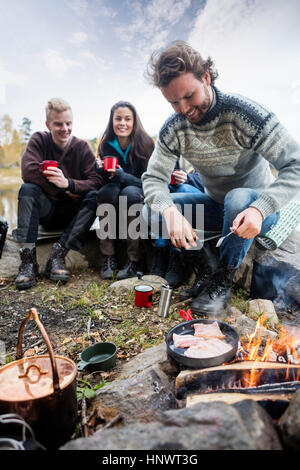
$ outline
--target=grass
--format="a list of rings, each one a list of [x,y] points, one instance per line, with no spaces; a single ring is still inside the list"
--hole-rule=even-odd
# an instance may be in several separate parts
[[[149,309],[137,309],[134,305],[134,290],[128,290],[117,291],[109,289],[109,282],[92,282],[86,285],[77,284],[76,288],[71,286],[58,283],[51,289],[40,287],[39,290],[42,303],[46,306],[49,304],[58,306],[62,306],[67,310],[78,309],[83,316],[88,316],[94,320],[100,320],[103,325],[101,332],[102,339],[106,341],[115,343],[119,349],[126,354],[133,355],[136,350],[140,351],[157,344],[163,340],[164,336],[163,330],[169,330],[170,322],[178,320],[178,316],[174,312],[168,319],[163,319],[157,316],[155,312],[150,313]],[[72,354],[77,351],[71,350]],[[167,326],[162,326],[163,322]]]
[[[116,290],[110,288],[111,281],[98,282],[96,275],[82,272],[74,274],[68,284],[57,283],[53,285],[46,281],[40,284],[34,289],[37,307],[39,303],[43,308],[51,307],[51,324],[49,334],[57,334],[58,345],[61,344],[62,352],[71,356],[76,356],[79,351],[88,346],[94,341],[106,341],[115,343],[118,348],[118,357],[125,360],[143,351],[164,341],[166,333],[183,319],[179,315],[179,309],[188,310],[189,304],[181,307],[171,308],[168,316],[164,318],[157,315],[159,292],[153,292],[153,305],[149,308],[137,308],[134,303],[134,289],[126,290]],[[249,296],[243,288],[232,287],[232,305],[241,311],[246,313]],[[57,317],[57,324],[55,320],[55,309],[60,317],[64,309],[66,322],[66,328],[60,327],[61,319]],[[66,344],[61,343],[66,336],[75,339]],[[176,304],[179,300],[175,291],[171,303]],[[87,322],[92,319],[91,328],[87,335]],[[69,316],[74,317],[74,322],[68,323]],[[23,300],[26,296],[20,296]],[[2,302],[8,300],[4,298]]]
[[[93,300],[100,302],[102,298],[106,295],[107,291],[107,284],[102,283],[104,282],[99,283],[93,282],[88,287],[85,293],[87,297]]]
[[[77,400],[81,400],[84,396],[88,399],[94,398],[96,391],[106,385],[108,383],[104,380],[106,379],[101,379],[99,383],[95,385],[93,385],[89,382],[86,380],[81,379],[77,382],[82,385],[77,386],[76,392]]]
[[[64,288],[62,283],[60,281],[56,283],[54,287],[45,289],[46,288],[40,287],[38,289],[40,293],[42,303],[47,306],[48,304],[53,302],[60,305],[69,300],[72,295],[70,291],[66,288]]]
[[[246,290],[242,288],[238,288],[234,287],[232,289],[232,298],[231,302],[232,306],[233,306],[242,312],[247,312],[248,308],[248,304],[249,296]]]
[[[103,285],[103,283],[92,283],[82,290],[79,288],[74,289],[59,282],[57,282],[54,287],[45,289],[44,287],[39,287],[40,296],[42,303],[46,306],[53,303],[60,305],[62,304],[71,309],[89,307],[93,304],[101,302],[107,293],[107,285]],[[92,310],[89,311],[92,315]]]

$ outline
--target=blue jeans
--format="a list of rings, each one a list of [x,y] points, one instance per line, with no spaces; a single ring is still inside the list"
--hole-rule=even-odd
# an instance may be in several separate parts
[[[205,235],[209,236],[213,233],[219,233],[223,236],[229,233],[233,221],[238,214],[250,206],[251,203],[258,199],[260,193],[250,188],[237,188],[228,192],[226,196],[223,204],[218,203],[212,199],[206,194],[200,191],[197,193],[172,193],[171,196],[175,205],[179,206],[183,209],[185,204],[192,206],[192,220],[189,221],[195,229],[204,227],[197,227],[196,220],[196,212],[197,206],[203,205],[204,209],[204,225]],[[230,268],[238,268],[246,255],[254,239],[244,239],[234,234],[224,240],[220,248],[220,261],[223,266]],[[276,212],[266,217],[262,224],[260,235],[267,233],[278,221],[280,217],[280,212]],[[148,222],[149,226],[158,226],[157,221],[164,221],[160,215],[150,210],[148,206],[145,206],[143,212],[144,217]]]
[[[253,189],[247,188],[237,188],[228,192],[226,196],[223,204],[217,203],[206,194],[201,192],[197,193],[174,193],[171,195],[174,203],[182,207],[186,204],[191,204],[195,210],[198,205],[204,204],[204,225],[205,231],[217,232],[221,232],[223,236],[229,233],[233,221],[238,214],[250,206],[251,203],[258,199],[259,193]],[[245,239],[233,234],[224,240],[220,248],[220,261],[223,266],[230,268],[236,268],[240,265],[247,253],[254,239]],[[266,217],[262,224],[260,235],[265,234],[279,221],[280,213],[276,212]],[[192,226],[195,228],[195,211],[193,211],[193,217]]]
[[[169,185],[170,194],[171,193],[193,193],[193,194],[202,192],[199,189],[192,185],[185,183],[184,184],[178,185]],[[165,247],[171,244],[170,240],[166,240],[162,237],[158,237],[155,242],[155,246],[158,247]],[[174,248],[172,244],[172,248],[176,249]]]

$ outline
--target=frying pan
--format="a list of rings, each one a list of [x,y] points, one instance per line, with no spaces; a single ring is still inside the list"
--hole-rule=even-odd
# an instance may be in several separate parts
[[[181,366],[192,369],[198,369],[216,366],[220,365],[233,359],[237,352],[239,341],[239,336],[236,330],[230,325],[224,322],[213,319],[198,319],[180,323],[171,329],[166,335],[165,339],[167,347],[167,353]],[[217,322],[222,332],[225,336],[224,341],[233,346],[229,351],[217,356],[205,358],[190,358],[183,355],[187,348],[175,348],[173,342],[173,333],[181,335],[185,335],[187,334],[194,335],[195,331],[193,325],[196,323],[202,323],[209,324],[214,322],[217,321]]]

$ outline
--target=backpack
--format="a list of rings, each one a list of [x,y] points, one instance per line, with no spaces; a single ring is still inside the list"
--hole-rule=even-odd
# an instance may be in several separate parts
[[[7,223],[0,214],[0,257],[1,259],[3,249],[5,242],[8,229],[8,223]]]

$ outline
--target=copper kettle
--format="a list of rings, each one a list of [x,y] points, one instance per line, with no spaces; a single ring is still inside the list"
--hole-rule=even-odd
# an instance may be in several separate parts
[[[56,449],[67,441],[74,431],[77,420],[76,382],[77,368],[74,362],[68,358],[54,355],[52,346],[45,329],[40,320],[36,308],[31,308],[28,316],[22,322],[19,330],[16,360],[0,368],[0,414],[14,413],[22,417],[31,427],[34,432],[36,440],[49,449]],[[29,319],[33,319],[39,328],[47,347],[49,355],[38,355],[30,357],[23,357],[22,348],[22,337],[25,324]]]

